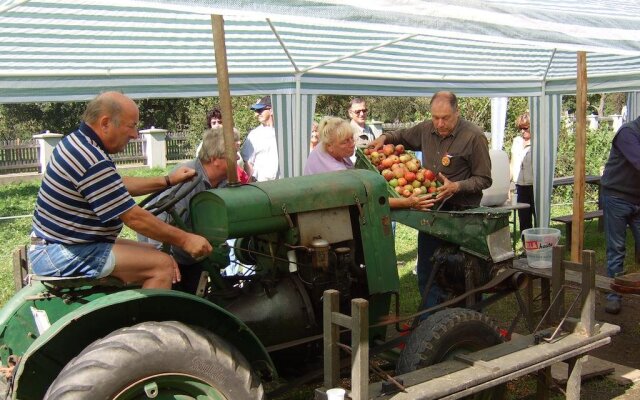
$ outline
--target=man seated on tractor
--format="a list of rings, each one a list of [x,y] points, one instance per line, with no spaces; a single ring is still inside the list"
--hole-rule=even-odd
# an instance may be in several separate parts
[[[29,256],[34,274],[45,276],[101,278],[110,275],[128,283],[141,284],[143,288],[171,288],[172,283],[180,280],[179,268],[173,258],[149,245],[117,238],[124,224],[140,234],[181,248],[193,257],[204,257],[212,251],[210,243],[203,237],[186,232],[163,222],[137,205],[132,197],[151,193],[194,178],[194,169],[181,168],[166,176],[145,178],[121,177],[109,155],[122,151],[130,139],[138,137],[139,110],[135,103],[123,94],[115,92],[105,92],[88,103],[80,127],[62,140],[55,149],[45,171],[35,206]]]
[[[157,217],[168,223],[176,223],[180,226],[191,227],[191,219],[189,204],[192,198],[197,194],[203,191],[227,185],[227,166],[223,133],[222,127],[204,130],[203,141],[196,158],[181,165],[177,169],[187,167],[195,170],[198,175],[203,178],[200,182],[187,192],[170,194],[171,190],[167,189],[148,203],[148,207],[153,208],[167,201],[170,195],[180,199],[172,206],[173,212],[162,212]],[[171,246],[170,252],[178,263],[183,280],[173,288],[177,288],[194,294],[198,285],[203,266],[189,254],[177,246]],[[151,243],[159,249],[163,244],[138,233],[138,241]],[[234,135],[237,141],[239,135],[238,131],[234,129]],[[180,222],[173,221],[173,217],[180,217]],[[235,263],[230,268],[234,267]]]

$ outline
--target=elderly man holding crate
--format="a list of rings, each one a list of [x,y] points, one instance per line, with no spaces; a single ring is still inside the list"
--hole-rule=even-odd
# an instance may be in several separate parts
[[[166,176],[146,178],[121,177],[109,155],[122,151],[130,139],[138,137],[139,112],[135,103],[123,94],[115,92],[105,92],[88,103],[81,126],[62,140],[55,149],[45,171],[35,206],[29,258],[35,274],[45,276],[101,278],[110,275],[128,283],[139,283],[144,288],[171,288],[172,282],[180,280],[178,266],[173,258],[150,245],[117,238],[124,224],[136,231],[154,239],[180,247],[194,257],[206,256],[212,249],[210,243],[203,237],[183,231],[161,221],[135,203],[132,197],[151,193],[193,178],[196,172],[192,169],[181,168]]]

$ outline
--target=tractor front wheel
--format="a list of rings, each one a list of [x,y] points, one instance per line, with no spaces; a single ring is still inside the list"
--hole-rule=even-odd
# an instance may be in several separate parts
[[[399,375],[451,359],[457,354],[468,354],[503,342],[497,328],[487,316],[473,310],[457,308],[452,308],[437,312],[419,324],[417,328],[413,331],[400,355],[396,370]],[[468,397],[474,399],[499,399],[503,397],[506,388],[502,385]]]
[[[59,400],[76,399],[112,399],[117,400],[195,398],[226,399],[264,399],[263,388],[258,378],[251,370],[247,361],[238,351],[216,335],[201,328],[190,326],[174,321],[148,322],[120,329],[91,344],[65,366],[48,390],[45,399]]]

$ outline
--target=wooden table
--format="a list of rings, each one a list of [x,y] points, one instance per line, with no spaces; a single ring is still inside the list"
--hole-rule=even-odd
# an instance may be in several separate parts
[[[600,186],[601,176],[595,175],[585,175],[585,184],[597,185],[598,193],[598,209],[602,209],[601,204],[601,199]],[[553,187],[566,186],[570,185],[574,185],[575,181],[575,176],[568,176],[566,177],[558,177],[553,179]]]

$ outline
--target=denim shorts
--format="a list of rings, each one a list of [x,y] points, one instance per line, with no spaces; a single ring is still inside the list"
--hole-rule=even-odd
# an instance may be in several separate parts
[[[112,273],[115,266],[115,257],[112,251],[113,243],[100,242],[96,243],[69,245],[61,244],[34,245],[30,246],[28,255],[32,270],[34,274],[42,276],[65,277],[78,277],[99,278],[107,276]]]

